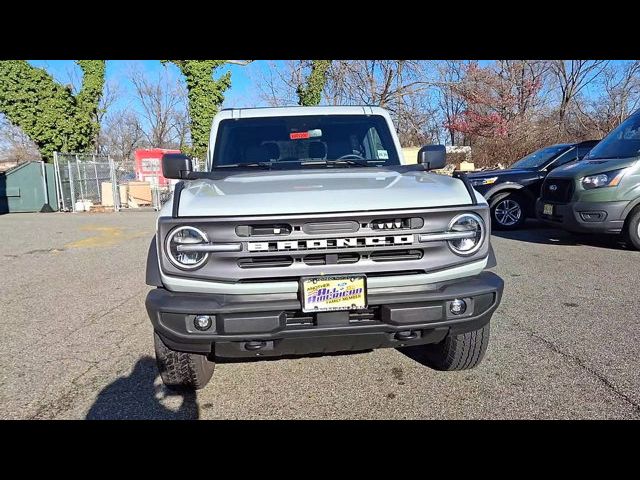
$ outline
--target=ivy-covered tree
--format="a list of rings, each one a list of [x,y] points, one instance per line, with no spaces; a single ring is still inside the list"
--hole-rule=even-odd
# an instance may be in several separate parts
[[[314,106],[320,104],[323,90],[327,81],[327,76],[328,70],[331,64],[331,60],[311,60],[310,72],[304,83],[299,84],[296,91],[299,99],[298,104],[304,106]]]
[[[217,79],[213,77],[215,70],[225,64],[227,60],[164,60],[163,63],[173,63],[180,69],[185,78],[188,92],[188,106],[190,121],[190,130],[192,145],[191,154],[198,158],[203,159],[206,154],[212,120],[218,111],[224,100],[224,93],[231,85],[231,72],[227,72]]]
[[[0,110],[12,124],[21,128],[33,141],[38,147],[43,158],[47,161],[52,161],[54,151],[84,152],[92,150],[100,128],[96,115],[103,90],[105,78],[105,60],[76,60],[83,73],[82,84],[79,92],[75,96],[69,86],[60,85],[44,69],[35,67],[23,60],[0,61]]]

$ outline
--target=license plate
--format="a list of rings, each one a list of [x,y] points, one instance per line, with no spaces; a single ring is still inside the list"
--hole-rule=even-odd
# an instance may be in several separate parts
[[[321,277],[305,278],[301,280],[302,300],[302,312],[321,312],[343,310],[356,310],[366,308],[366,278],[363,276],[349,276],[347,277]]]
[[[553,216],[553,205],[551,204],[544,204],[543,207],[543,214],[546,215]]]

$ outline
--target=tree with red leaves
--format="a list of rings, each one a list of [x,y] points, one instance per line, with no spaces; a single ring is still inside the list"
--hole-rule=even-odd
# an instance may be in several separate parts
[[[463,78],[452,88],[459,97],[464,100],[465,108],[445,125],[445,128],[464,134],[464,143],[471,145],[482,145],[483,158],[475,158],[484,164],[491,157],[511,156],[526,152],[529,147],[528,139],[532,133],[532,118],[539,110],[542,99],[541,91],[548,68],[545,62],[518,60],[504,60],[483,68],[477,61],[469,63],[466,67]],[[509,161],[511,158],[499,158],[499,161]]]
[[[465,101],[466,109],[453,119],[447,127],[473,137],[505,137],[510,135],[520,120],[526,117],[536,104],[538,95],[541,89],[545,68],[540,68],[536,61],[498,61],[494,67],[480,67],[477,62],[469,62],[462,81],[452,88]]]

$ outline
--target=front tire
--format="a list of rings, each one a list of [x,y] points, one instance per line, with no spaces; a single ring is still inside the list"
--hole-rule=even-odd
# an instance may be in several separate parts
[[[507,193],[498,193],[489,200],[492,223],[492,227],[497,230],[515,230],[521,228],[526,219],[526,205],[524,197],[515,192]]]
[[[627,222],[626,223],[627,227],[625,232],[628,239],[631,244],[635,249],[640,250],[640,207],[636,207],[630,214]]]
[[[206,355],[175,351],[167,346],[156,332],[154,332],[154,342],[156,361],[159,372],[164,385],[173,390],[197,390],[205,387],[211,378],[215,367],[215,362],[208,359]]]
[[[438,343],[412,347],[410,348],[420,349],[419,359],[422,364],[439,371],[451,371],[471,369],[481,363],[488,345],[490,333],[490,324],[487,323],[484,327],[473,331],[455,335],[448,335],[445,339]]]

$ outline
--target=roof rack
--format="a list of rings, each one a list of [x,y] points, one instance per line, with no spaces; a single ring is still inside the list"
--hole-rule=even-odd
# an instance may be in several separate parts
[[[298,107],[303,108],[307,107],[295,104],[290,105],[270,106],[241,107],[228,107],[220,109],[219,111],[241,110],[254,109],[268,109],[283,108],[287,108]],[[372,107],[374,108],[380,106],[378,105],[354,104],[349,104],[347,105],[318,105],[312,107],[325,107],[329,108],[338,107]]]

